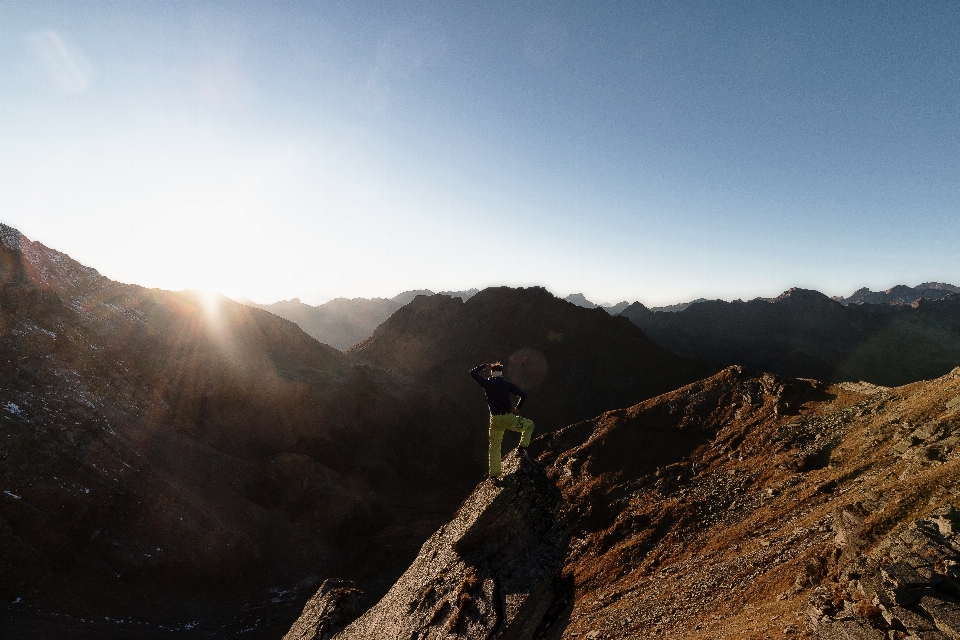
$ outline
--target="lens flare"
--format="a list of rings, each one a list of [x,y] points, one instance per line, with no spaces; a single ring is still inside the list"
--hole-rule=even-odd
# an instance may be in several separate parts
[[[190,291],[199,303],[205,316],[210,324],[217,327],[221,321],[221,309],[223,302],[227,299],[220,293],[215,291],[204,289],[197,289]]]

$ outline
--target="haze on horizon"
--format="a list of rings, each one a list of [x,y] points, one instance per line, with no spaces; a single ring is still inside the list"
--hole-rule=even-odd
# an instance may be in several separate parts
[[[457,290],[494,285],[541,285],[561,295],[579,291],[595,302],[674,303],[698,298],[751,299],[800,285],[834,295],[928,281],[960,282],[960,4],[953,2],[844,4],[822,2],[554,3],[322,3],[264,2],[76,3],[40,1],[0,4],[0,220],[117,280],[171,289],[204,288],[265,302],[296,297],[312,304],[336,297],[389,297],[408,289]]]

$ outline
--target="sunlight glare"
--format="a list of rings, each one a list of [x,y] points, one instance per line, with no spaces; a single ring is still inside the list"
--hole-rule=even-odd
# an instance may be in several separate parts
[[[200,306],[208,322],[212,328],[219,329],[221,322],[221,309],[223,302],[226,298],[222,294],[218,292],[206,289],[194,289],[189,291],[196,299]]]

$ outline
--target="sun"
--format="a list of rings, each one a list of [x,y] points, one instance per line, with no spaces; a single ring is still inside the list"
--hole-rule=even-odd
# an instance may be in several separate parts
[[[206,318],[211,325],[215,326],[220,324],[222,303],[226,300],[224,295],[216,291],[205,289],[194,289],[189,291],[199,303],[202,310]]]

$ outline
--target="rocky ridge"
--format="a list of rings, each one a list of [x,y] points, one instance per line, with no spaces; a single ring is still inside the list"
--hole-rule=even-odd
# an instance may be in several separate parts
[[[958,515],[954,506],[960,499],[960,368],[939,379],[892,389],[864,383],[828,384],[753,373],[734,366],[710,378],[625,409],[612,411],[535,439],[530,448],[563,495],[561,514],[572,534],[557,585],[562,585],[549,629],[516,637],[594,640],[635,637],[705,639],[954,637]],[[420,554],[417,575],[437,575],[447,563],[430,564],[429,544]],[[415,589],[403,588],[413,610],[425,605]],[[408,630],[388,629],[375,637],[409,637]],[[443,637],[444,630],[426,624],[423,637]],[[397,599],[388,610],[397,611],[403,603]]]
[[[414,638],[513,639],[553,637],[552,626],[567,608],[572,594],[564,583],[558,580],[569,533],[559,513],[561,497],[540,466],[514,451],[504,459],[504,473],[498,481],[486,480],[467,498],[451,521],[442,527],[425,543],[411,566],[379,602],[342,630],[328,620],[349,606],[349,599],[334,595],[325,585],[307,604],[301,617],[283,640],[358,640],[372,638]]]
[[[564,496],[573,536],[563,574],[575,582],[576,599],[563,638],[675,637],[680,638],[756,638],[809,635],[807,598],[819,587],[833,594],[835,608],[825,612],[854,611],[862,597],[851,594],[849,565],[864,556],[902,553],[880,542],[936,509],[949,513],[960,492],[960,368],[940,379],[892,389],[861,383],[836,385],[753,374],[732,367],[715,377],[637,405],[562,430],[534,443]],[[940,587],[940,598],[951,603],[949,592]]]

